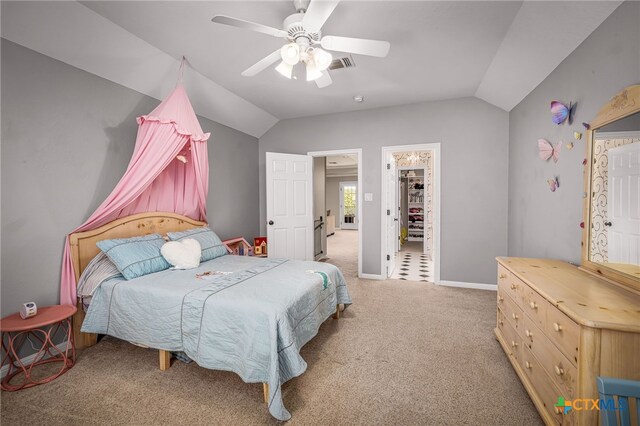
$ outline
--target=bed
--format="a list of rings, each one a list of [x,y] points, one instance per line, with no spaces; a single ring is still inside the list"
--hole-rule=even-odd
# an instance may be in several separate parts
[[[105,334],[158,350],[161,370],[169,369],[171,352],[183,352],[202,367],[235,372],[247,383],[263,383],[264,397],[271,415],[280,420],[288,420],[290,416],[282,401],[281,384],[303,373],[307,366],[299,353],[300,348],[316,335],[321,324],[331,316],[338,319],[341,305],[348,306],[351,302],[344,278],[336,266],[319,262],[226,255],[202,263],[198,268],[185,270],[166,270],[128,280],[118,276],[102,282],[95,292],[88,310],[79,309],[73,325],[78,345],[86,347],[96,343],[98,334]],[[77,278],[99,251],[95,244],[101,240],[180,231],[207,225],[182,216],[169,213],[144,213],[117,220],[98,229],[70,235],[70,244]]]

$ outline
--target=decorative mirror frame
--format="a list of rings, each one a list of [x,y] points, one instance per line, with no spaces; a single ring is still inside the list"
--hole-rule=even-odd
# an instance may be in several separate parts
[[[595,131],[613,122],[640,112],[640,85],[633,85],[626,88],[613,97],[598,113],[595,119],[591,121],[587,134],[586,154],[587,162],[584,168],[584,189],[586,196],[583,201],[583,219],[584,227],[582,233],[582,269],[622,285],[640,294],[640,279],[624,273],[600,263],[596,263],[589,260],[591,229],[591,202],[592,198],[591,189],[593,163],[592,154]]]

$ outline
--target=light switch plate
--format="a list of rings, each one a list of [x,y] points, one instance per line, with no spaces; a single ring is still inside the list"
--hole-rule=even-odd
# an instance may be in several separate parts
[[[371,193],[365,193],[364,196],[364,201],[373,201],[373,194]]]

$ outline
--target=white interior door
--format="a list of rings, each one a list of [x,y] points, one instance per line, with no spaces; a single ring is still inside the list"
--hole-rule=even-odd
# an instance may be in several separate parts
[[[397,193],[397,177],[395,160],[392,153],[388,153],[386,160],[387,164],[386,169],[384,186],[386,193],[386,242],[385,246],[387,263],[387,278],[393,273],[395,267],[395,263],[397,236],[397,229],[398,213],[396,191]]]
[[[313,218],[312,157],[304,155],[298,155],[266,152],[266,161],[267,245],[268,257],[288,258],[306,260],[313,260]]]
[[[608,167],[608,217],[605,223],[608,228],[608,262],[613,263],[620,263],[640,265],[640,143],[632,143],[620,147],[609,149],[608,154],[609,158]]]
[[[357,182],[340,182],[340,188],[339,192],[340,200],[340,229],[358,229],[357,204]]]

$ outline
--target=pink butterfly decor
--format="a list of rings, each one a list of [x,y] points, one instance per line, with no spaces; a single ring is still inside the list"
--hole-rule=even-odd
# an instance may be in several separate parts
[[[552,179],[547,180],[547,182],[551,191],[554,192],[560,187],[558,177],[555,177]]]
[[[556,124],[562,124],[567,119],[568,124],[572,124],[572,115],[575,108],[576,104],[570,102],[568,107],[564,104],[558,101],[552,101],[551,104],[552,121]]]
[[[562,142],[558,142],[554,147],[550,142],[545,139],[539,139],[538,141],[539,155],[541,159],[546,161],[553,157],[554,162],[558,163],[560,153],[561,143]]]

